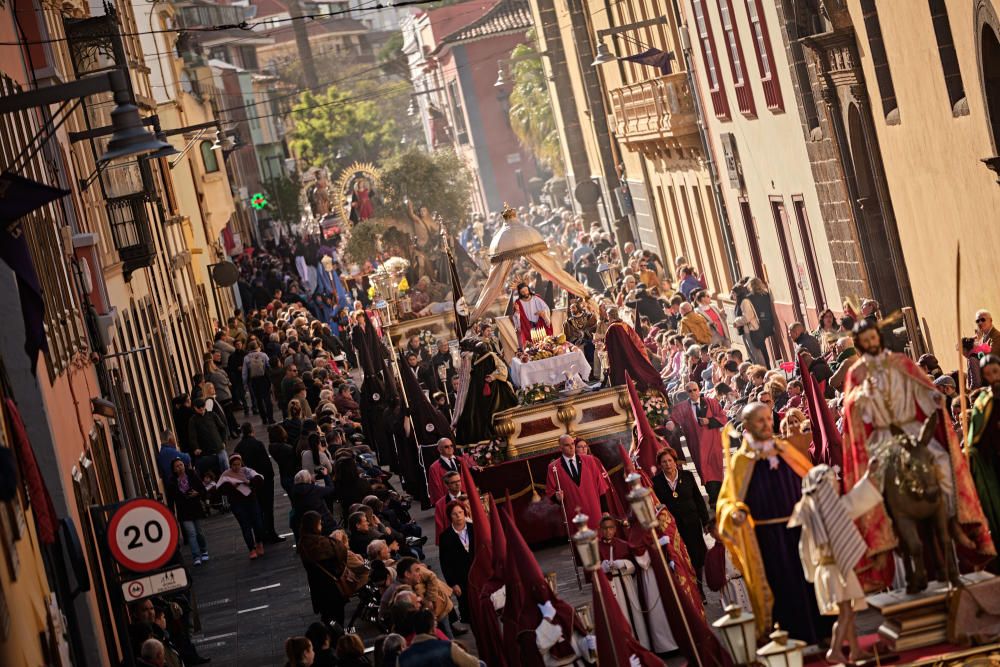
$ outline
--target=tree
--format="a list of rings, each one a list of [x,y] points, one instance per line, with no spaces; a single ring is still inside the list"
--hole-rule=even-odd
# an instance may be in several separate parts
[[[351,228],[343,250],[348,260],[360,264],[372,259],[378,254],[378,243],[380,235],[385,231],[385,225],[375,220],[367,220],[358,223]]]
[[[273,217],[278,220],[290,224],[296,224],[300,222],[303,213],[302,200],[302,190],[301,181],[297,172],[293,172],[289,175],[283,175],[266,182],[265,187],[269,197],[269,208]]]
[[[327,166],[345,160],[378,162],[399,148],[401,134],[396,122],[384,113],[383,102],[376,96],[380,93],[363,93],[354,85],[350,92],[333,85],[324,93],[303,92],[298,103],[291,109],[294,127],[290,144],[293,151],[312,166]],[[339,152],[343,157],[341,161],[336,160]]]
[[[398,218],[405,219],[408,215],[406,200],[411,200],[417,213],[421,207],[427,207],[432,214],[440,215],[450,231],[455,231],[464,225],[470,209],[472,192],[471,175],[460,157],[450,150],[441,150],[430,154],[415,148],[397,154],[385,162],[382,172],[382,184],[386,207]]]
[[[559,136],[552,109],[544,70],[537,52],[531,45],[520,44],[511,52],[511,59],[520,59],[511,65],[512,90],[510,96],[510,121],[513,132],[523,146],[532,152],[537,160],[549,168],[555,174],[561,176],[564,172]]]

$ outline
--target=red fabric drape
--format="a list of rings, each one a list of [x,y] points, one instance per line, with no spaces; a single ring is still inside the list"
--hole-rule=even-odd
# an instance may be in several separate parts
[[[40,471],[22,419],[16,405],[12,399],[4,398],[4,411],[11,430],[12,445],[19,465],[21,477],[26,485],[31,502],[40,540],[47,545],[55,543],[58,520],[54,506]]]
[[[592,575],[594,619],[598,658],[601,665],[613,665],[617,667],[632,667],[631,657],[635,656],[643,667],[661,667],[666,664],[652,652],[643,647],[634,637],[629,623],[625,618],[603,571],[597,569]]]
[[[824,398],[824,386],[816,382],[809,372],[808,368],[804,367],[800,356],[799,361],[800,373],[810,420],[812,427],[812,444],[810,448],[810,453],[815,464],[825,464],[844,468],[843,442],[840,433],[836,426],[836,422]]]

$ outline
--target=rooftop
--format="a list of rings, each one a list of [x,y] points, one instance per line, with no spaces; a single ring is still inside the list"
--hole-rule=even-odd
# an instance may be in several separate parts
[[[528,0],[500,0],[479,18],[443,38],[441,44],[454,44],[468,42],[500,35],[525,32],[533,26],[532,15]]]

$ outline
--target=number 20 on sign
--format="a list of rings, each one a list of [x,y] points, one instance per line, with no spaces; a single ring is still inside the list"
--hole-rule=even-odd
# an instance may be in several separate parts
[[[108,526],[108,539],[110,551],[117,562],[122,566],[134,572],[147,572],[158,569],[167,563],[175,553],[179,538],[179,529],[173,516],[164,504],[148,499],[136,499],[122,504],[112,516]]]

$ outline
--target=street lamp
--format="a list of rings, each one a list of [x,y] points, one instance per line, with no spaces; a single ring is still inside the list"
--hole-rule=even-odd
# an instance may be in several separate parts
[[[572,538],[584,570],[591,573],[592,577],[598,576],[597,571],[601,569],[601,556],[596,532],[588,527],[588,516],[579,512],[572,520],[577,529]],[[608,601],[604,601],[601,587],[594,582],[593,587],[594,594],[598,597],[604,617],[605,630],[610,633],[612,631],[607,612]],[[609,637],[615,665],[620,664],[617,652],[617,647],[613,637]]]
[[[738,605],[731,604],[724,607],[725,615],[713,623],[713,627],[717,629],[724,639],[730,654],[736,664],[741,665],[754,665],[757,652],[757,645],[754,618],[753,614],[745,611]]]
[[[653,503],[653,495],[650,489],[643,486],[640,475],[633,472],[627,476],[625,481],[633,487],[627,499],[641,527],[649,531],[652,539],[652,548],[659,556],[674,599],[698,667],[703,667],[697,643],[691,630],[684,612],[671,570],[661,547],[658,543],[658,538],[656,533],[657,519],[657,513]]]
[[[617,57],[611,53],[605,43],[601,42],[598,46],[594,61],[590,64],[594,67],[597,67],[601,65],[616,61]]]
[[[494,87],[501,88],[505,86],[506,82],[504,78],[503,67],[502,66],[498,66],[497,78],[494,84]]]
[[[803,667],[803,651],[806,645],[804,641],[789,638],[787,631],[781,630],[779,625],[775,623],[774,630],[769,636],[772,641],[756,652],[759,662],[765,667]]]
[[[146,130],[137,108],[133,103],[124,71],[119,69],[113,70],[65,83],[48,86],[0,98],[0,114],[7,113],[64,102],[112,91],[116,107],[111,113],[111,138],[106,151],[97,161],[102,165],[117,159],[149,153],[167,148],[170,144],[159,140]],[[55,127],[42,137],[43,143],[54,134]]]
[[[601,280],[604,285],[605,289],[611,289],[616,285],[621,273],[620,267],[616,264],[606,262],[602,262],[597,269],[598,274]]]

